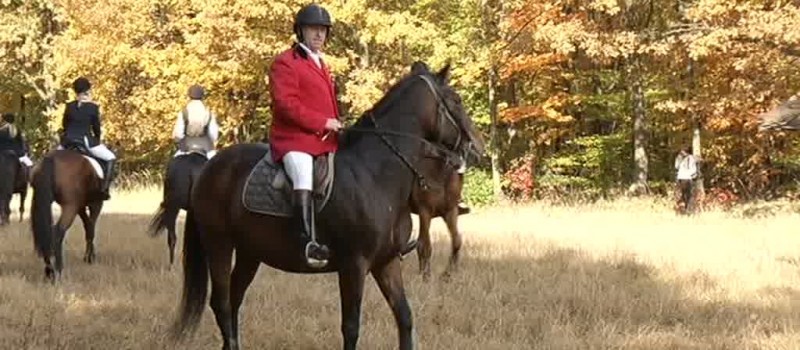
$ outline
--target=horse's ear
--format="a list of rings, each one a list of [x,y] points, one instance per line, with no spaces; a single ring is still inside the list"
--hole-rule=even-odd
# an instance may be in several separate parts
[[[445,67],[440,70],[437,74],[437,76],[442,84],[447,84],[450,78],[451,68],[451,63],[448,62],[445,66]]]
[[[416,61],[412,64],[411,69],[411,73],[414,74],[423,74],[430,71],[430,70],[426,63],[425,63],[421,61]]]

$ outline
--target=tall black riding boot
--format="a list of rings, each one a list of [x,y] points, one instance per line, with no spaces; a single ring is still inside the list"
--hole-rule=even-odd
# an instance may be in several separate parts
[[[317,268],[321,268],[327,266],[329,255],[329,248],[316,242],[315,221],[315,213],[311,191],[307,190],[294,190],[295,199],[294,197],[296,220],[299,220],[300,232],[302,238],[306,241],[305,252],[307,263],[310,267]]]
[[[114,178],[115,174],[115,166],[116,160],[111,160],[109,161],[105,161],[104,177],[102,183],[102,193],[104,200],[110,199],[110,186]]]

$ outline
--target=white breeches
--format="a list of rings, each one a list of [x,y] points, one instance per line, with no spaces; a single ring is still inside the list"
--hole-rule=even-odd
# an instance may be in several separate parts
[[[286,154],[283,158],[284,167],[293,184],[293,188],[296,190],[313,190],[313,157],[309,154],[301,152],[291,151]]]
[[[92,155],[104,161],[108,161],[116,159],[115,154],[108,149],[104,144],[100,144],[94,147],[88,149]],[[84,138],[84,143],[88,148],[88,142],[87,138]],[[60,150],[64,148],[59,144],[56,149]]]
[[[108,149],[104,144],[100,144],[96,146],[89,149],[92,155],[104,161],[108,161],[116,159],[115,154]]]
[[[33,165],[33,164],[30,158],[26,155],[27,156],[20,157],[19,160],[21,163],[29,167]]]

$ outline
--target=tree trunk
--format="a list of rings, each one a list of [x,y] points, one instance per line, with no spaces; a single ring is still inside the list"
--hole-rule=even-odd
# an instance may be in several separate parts
[[[702,168],[703,160],[702,156],[701,137],[702,125],[698,118],[694,118],[694,122],[692,139],[692,143],[693,155],[699,163],[698,166],[699,173],[697,178],[695,182],[695,188],[698,196],[702,196],[704,193],[703,175]]]
[[[498,136],[498,107],[497,94],[498,74],[497,59],[492,51],[489,56],[487,78],[488,100],[490,119],[490,149],[493,192],[494,196],[498,201],[503,199],[499,158],[500,144]],[[481,8],[482,28],[481,36],[484,44],[490,45],[498,40],[497,16],[502,7],[502,2],[487,0],[480,1]]]
[[[648,192],[649,159],[646,147],[648,139],[648,131],[644,91],[639,59],[634,59],[633,64],[629,65],[628,71],[629,75],[632,79],[632,86],[633,120],[634,172],[634,179],[632,187],[634,194],[644,194]]]
[[[493,191],[495,198],[499,200],[503,198],[502,194],[501,177],[499,167],[499,141],[497,131],[498,110],[496,95],[496,68],[493,64],[488,71],[488,98],[490,118],[490,145]]]
[[[362,40],[360,40],[360,45],[362,50],[361,61],[361,68],[364,69],[368,68],[370,64],[370,56],[369,45],[366,41]]]
[[[702,155],[702,146],[701,142],[702,122],[700,116],[693,112],[691,108],[690,107],[687,111],[692,114],[690,119],[693,125],[692,136],[692,151],[693,155],[697,161],[698,175],[696,179],[693,183],[694,187],[694,200],[702,202],[705,195],[704,184],[704,161]],[[686,102],[691,101],[695,88],[695,60],[689,59],[688,64],[689,86],[685,98]]]

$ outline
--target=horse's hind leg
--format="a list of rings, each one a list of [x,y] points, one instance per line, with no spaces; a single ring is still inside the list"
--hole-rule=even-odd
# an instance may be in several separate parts
[[[234,336],[233,319],[230,294],[231,288],[231,260],[233,253],[233,248],[232,244],[225,235],[221,234],[214,235],[210,232],[207,232],[209,239],[207,241],[209,249],[208,263],[209,265],[212,288],[210,302],[211,307],[215,315],[216,321],[222,335],[224,343],[223,350],[236,350],[240,348],[237,340]],[[216,237],[217,241],[213,241]]]
[[[237,250],[236,260],[231,279],[230,303],[232,308],[231,315],[233,330],[233,340],[236,344],[240,344],[238,321],[239,310],[245,295],[245,293],[253,280],[258,270],[260,263],[257,259],[254,259],[244,255],[240,255]]]
[[[430,278],[431,272],[430,262],[432,253],[430,234],[430,225],[432,218],[429,210],[425,208],[420,208],[418,216],[419,220],[419,236],[417,249],[417,253],[419,265],[419,271],[423,276],[423,280],[427,280]]]
[[[458,223],[459,209],[458,207],[454,207],[447,213],[443,217],[448,229],[451,240],[451,254],[448,265],[445,271],[445,276],[448,276],[457,270],[459,259],[460,261],[460,253],[462,245],[462,236],[458,229]]]
[[[51,283],[55,283],[57,279],[56,275],[55,274],[55,269],[53,265],[52,260],[50,256],[44,256],[43,260],[45,264],[45,276]],[[55,229],[55,227],[52,228]]]
[[[171,204],[167,203],[166,211],[165,214],[165,218],[167,230],[167,241],[169,253],[169,259],[170,267],[174,264],[175,256],[175,248],[177,239],[176,230],[176,222],[179,211],[179,209]]]
[[[19,218],[19,222],[23,221],[25,209],[24,210],[27,193],[27,189],[23,189],[20,193],[20,197]]]
[[[384,266],[372,270],[372,274],[385,298],[393,312],[398,330],[399,346],[399,350],[410,350],[414,348],[413,324],[412,313],[405,294],[402,276],[402,265],[399,258],[394,258]]]
[[[54,248],[55,258],[55,272],[53,278],[54,282],[57,282],[60,278],[63,271],[64,264],[63,249],[63,243],[67,231],[71,226],[75,218],[79,211],[78,207],[74,205],[64,205],[58,222],[54,229],[55,244]]]
[[[103,202],[97,201],[89,204],[88,208],[89,210],[88,216],[84,209],[79,210],[79,214],[83,222],[85,233],[86,248],[84,257],[84,261],[89,264],[95,263],[96,255],[94,241],[96,230],[96,223],[103,205]]]

